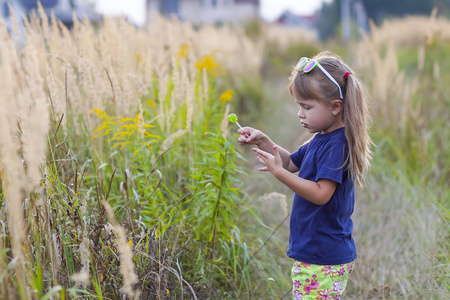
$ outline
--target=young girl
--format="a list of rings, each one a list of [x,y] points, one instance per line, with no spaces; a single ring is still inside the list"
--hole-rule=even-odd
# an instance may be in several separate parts
[[[351,218],[355,202],[355,185],[362,186],[364,182],[364,176],[370,164],[371,154],[370,147],[372,143],[368,134],[368,115],[367,108],[363,95],[363,88],[351,69],[336,56],[325,51],[312,59],[302,57],[295,67],[290,78],[289,90],[291,95],[299,106],[298,116],[303,127],[316,135],[292,154],[275,144],[267,135],[249,126],[238,130],[241,135],[238,140],[241,145],[251,144],[259,147],[253,149],[262,166],[259,171],[269,171],[279,180],[295,192],[290,221],[290,235],[287,255],[295,260],[292,270],[293,289],[294,299],[340,299],[345,289],[356,258],[356,246],[352,236],[353,224]]]

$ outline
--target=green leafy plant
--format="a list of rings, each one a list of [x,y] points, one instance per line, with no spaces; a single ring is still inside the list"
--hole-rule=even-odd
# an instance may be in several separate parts
[[[195,226],[197,234],[204,237],[208,242],[209,247],[214,251],[218,239],[228,241],[232,239],[231,235],[231,231],[236,228],[236,221],[237,211],[240,205],[240,199],[237,184],[241,183],[237,176],[241,172],[235,163],[236,157],[240,156],[229,142],[221,136],[210,133],[213,148],[211,150],[203,149],[203,161],[197,163],[197,172],[191,176],[195,179],[196,185],[192,187],[194,206],[192,216],[195,217],[191,220]]]

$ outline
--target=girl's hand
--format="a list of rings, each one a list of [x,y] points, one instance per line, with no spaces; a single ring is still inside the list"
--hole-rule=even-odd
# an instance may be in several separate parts
[[[273,149],[273,155],[265,151],[255,148],[251,149],[257,154],[257,157],[260,163],[265,166],[258,169],[261,171],[269,171],[274,175],[279,171],[284,169],[282,160],[278,150],[278,146],[274,144]]]
[[[248,145],[256,145],[258,146],[260,144],[261,140],[267,137],[264,133],[251,127],[244,127],[237,130],[237,132],[241,135],[238,140],[238,141],[241,146]]]

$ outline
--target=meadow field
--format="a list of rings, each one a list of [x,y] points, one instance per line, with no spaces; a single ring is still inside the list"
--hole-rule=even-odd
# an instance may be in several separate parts
[[[54,19],[48,20],[42,11],[22,27],[16,24],[10,33],[0,19],[0,225],[0,299],[290,299],[290,261],[286,256],[289,211],[293,194],[267,174],[257,172],[257,161],[248,150],[237,145],[236,125],[228,122],[227,115],[235,111],[241,124],[260,128],[285,148],[293,151],[310,136],[299,127],[295,104],[289,96],[287,85],[291,68],[299,58],[327,50],[337,53],[356,71],[367,88],[373,122],[371,132],[375,144],[373,161],[366,188],[359,191],[353,220],[359,256],[344,299],[450,299],[450,191],[450,133],[449,129],[450,85],[450,21],[436,15],[387,21],[379,27],[372,25],[370,33],[361,33],[361,39],[347,44],[336,41],[318,42],[312,32],[281,28],[255,23],[241,28],[198,26],[174,20],[158,19],[146,28],[137,28],[124,20],[107,20],[101,25],[78,20],[70,31]]]

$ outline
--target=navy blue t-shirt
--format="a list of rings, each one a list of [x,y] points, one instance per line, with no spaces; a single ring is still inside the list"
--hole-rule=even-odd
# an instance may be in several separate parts
[[[329,179],[338,183],[336,190],[329,201],[323,206],[313,204],[295,193],[290,221],[290,231],[289,248],[287,252],[287,256],[301,262],[322,265],[334,265],[348,263],[353,261],[357,258],[355,242],[352,237],[353,224],[351,217],[354,209],[355,197],[354,184],[350,177],[347,169],[344,165],[348,152],[348,147],[345,137],[345,128],[339,128],[329,133],[321,134],[316,134],[312,140],[299,148],[299,150],[291,154],[291,160],[299,169],[299,177],[316,182],[320,179]]]

